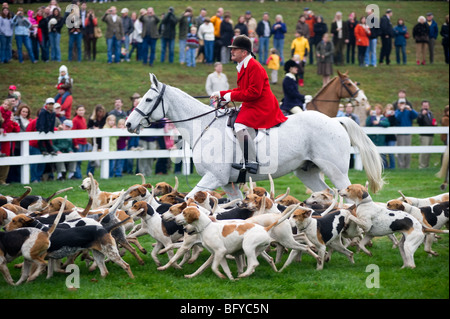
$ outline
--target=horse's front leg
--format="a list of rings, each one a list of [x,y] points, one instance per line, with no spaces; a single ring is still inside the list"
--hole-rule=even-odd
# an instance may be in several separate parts
[[[207,173],[207,174],[202,177],[202,178],[197,184],[189,193],[186,197],[187,198],[193,198],[195,194],[199,191],[203,191],[214,190],[219,187],[223,185],[213,174]]]

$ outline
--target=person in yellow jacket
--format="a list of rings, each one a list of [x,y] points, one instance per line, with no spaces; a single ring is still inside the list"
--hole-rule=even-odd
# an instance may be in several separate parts
[[[266,62],[267,66],[268,64],[268,69],[272,70],[271,73],[271,84],[276,84],[278,81],[278,71],[280,67],[280,57],[277,53],[277,51],[275,48],[271,48],[270,51],[270,55]]]
[[[304,85],[303,74],[304,76],[304,69],[306,62],[306,57],[308,57],[308,54],[310,50],[309,41],[303,36],[301,32],[296,32],[295,36],[297,37],[292,41],[291,48],[291,55],[292,57],[297,56],[299,56],[299,74],[298,72],[299,80],[299,85],[303,87]]]
[[[214,45],[213,60],[216,61],[220,61],[220,53],[222,45],[221,38],[220,29],[221,31],[221,25],[224,13],[224,9],[222,8],[218,8],[216,15],[211,17],[210,20],[211,23],[214,27],[214,34],[215,38]]]

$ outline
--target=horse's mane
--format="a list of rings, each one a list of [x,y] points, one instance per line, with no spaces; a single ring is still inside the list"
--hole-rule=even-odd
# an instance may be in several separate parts
[[[169,87],[174,90],[183,93],[186,97],[186,98],[196,102],[206,107],[210,106],[209,105],[201,102],[197,99],[184,91],[176,87],[166,84],[167,87]]]
[[[324,90],[328,88],[328,86],[339,76],[336,76],[334,77],[324,86],[315,94],[313,98],[315,98],[321,94]]]

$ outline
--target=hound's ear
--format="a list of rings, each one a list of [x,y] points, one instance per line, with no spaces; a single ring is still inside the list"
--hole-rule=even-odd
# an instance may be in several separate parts
[[[362,199],[364,199],[368,197],[369,195],[367,191],[363,191],[362,195]]]
[[[312,212],[312,210],[305,210],[303,214],[304,218],[309,218],[311,216]]]

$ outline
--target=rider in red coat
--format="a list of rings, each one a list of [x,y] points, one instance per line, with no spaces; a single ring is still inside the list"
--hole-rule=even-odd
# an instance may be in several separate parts
[[[256,174],[259,167],[256,157],[256,150],[254,142],[256,135],[256,129],[263,129],[270,128],[287,120],[280,110],[278,101],[272,92],[270,88],[268,76],[266,70],[253,57],[251,40],[246,36],[242,35],[235,38],[231,47],[231,59],[237,63],[238,76],[237,83],[238,87],[232,90],[216,92],[212,94],[212,98],[221,98],[226,101],[236,101],[243,102],[234,127],[241,148],[244,154],[245,163],[233,163],[232,167],[238,169],[246,169],[249,173]]]

